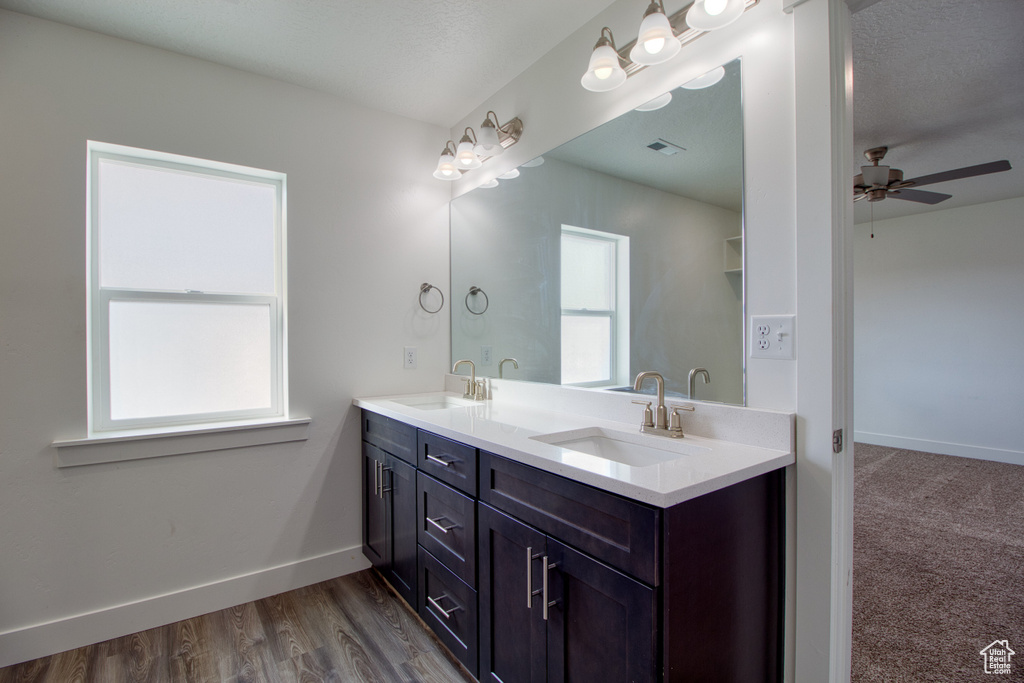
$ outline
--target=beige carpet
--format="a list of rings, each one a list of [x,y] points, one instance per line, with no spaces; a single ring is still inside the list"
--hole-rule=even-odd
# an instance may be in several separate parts
[[[853,606],[853,678],[854,682],[920,682],[1024,681],[1024,466],[1014,465],[861,444],[855,444],[855,488]],[[981,650],[996,640],[1006,640],[1017,654],[1010,658],[1010,675],[985,674]]]

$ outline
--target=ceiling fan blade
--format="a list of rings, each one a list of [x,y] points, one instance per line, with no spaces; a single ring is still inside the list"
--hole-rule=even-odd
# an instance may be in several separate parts
[[[968,167],[961,168],[919,177],[909,180],[915,187],[954,180],[1011,170],[1011,165],[1006,159]]]
[[[902,189],[895,191],[889,191],[886,196],[899,199],[932,205],[939,203],[952,197],[952,195],[927,191],[923,191],[908,189]]]

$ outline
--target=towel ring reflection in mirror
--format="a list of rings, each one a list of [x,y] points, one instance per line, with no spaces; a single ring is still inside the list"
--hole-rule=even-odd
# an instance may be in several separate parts
[[[483,290],[476,286],[471,286],[465,300],[466,307],[469,312],[475,315],[481,315],[486,312],[489,306],[489,299]],[[478,311],[473,309],[470,305],[470,297],[479,294],[484,297],[484,305],[482,309]]]
[[[439,312],[443,308],[444,302],[444,296],[442,291],[438,288],[428,283],[423,283],[420,288],[419,300],[419,304],[422,309],[429,314],[434,314]],[[430,310],[424,305],[423,296],[433,289],[436,290],[439,294],[441,298],[441,304],[434,310]]]

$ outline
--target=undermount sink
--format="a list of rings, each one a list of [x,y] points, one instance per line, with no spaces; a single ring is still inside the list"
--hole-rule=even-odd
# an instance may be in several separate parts
[[[674,439],[667,437],[625,432],[594,427],[534,436],[531,439],[566,449],[599,457],[633,467],[646,467],[674,461],[685,457],[710,452],[710,448],[693,444],[682,439]]]
[[[395,403],[422,410],[436,410],[460,407],[473,406],[474,402],[470,400],[457,398],[445,395],[437,394],[439,395],[431,395],[397,399],[393,399]]]

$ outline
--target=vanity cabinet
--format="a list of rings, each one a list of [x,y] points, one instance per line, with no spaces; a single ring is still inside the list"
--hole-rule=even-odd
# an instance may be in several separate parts
[[[775,470],[664,509],[648,505],[408,426],[414,432],[410,463],[364,440],[364,552],[404,597],[409,567],[395,559],[408,557],[411,529],[416,593],[410,604],[478,680],[497,683],[587,681],[774,683],[782,680],[782,638],[784,470]],[[386,477],[384,504],[371,479],[373,463],[380,462]],[[397,495],[407,491],[414,481],[412,518],[406,501],[396,514]],[[407,448],[411,435],[391,424],[388,436]],[[364,422],[380,443],[384,430],[364,413]]]
[[[480,680],[495,683],[559,681],[629,681],[653,683],[656,679],[656,591],[602,563],[575,550],[516,519],[480,503]]]
[[[364,554],[410,605],[415,605],[417,597],[417,523],[416,468],[407,460],[414,459],[416,444],[416,429],[394,420],[365,411],[363,415],[362,473],[363,507],[362,537]]]

